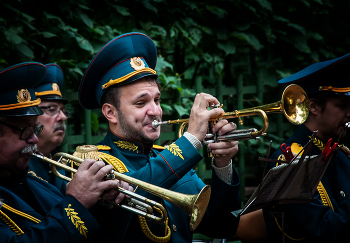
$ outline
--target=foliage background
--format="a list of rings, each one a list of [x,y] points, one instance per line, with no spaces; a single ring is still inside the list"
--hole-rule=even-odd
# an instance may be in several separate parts
[[[260,82],[263,88],[262,93],[245,95],[243,104],[246,108],[279,100],[282,89],[277,86],[277,81],[313,63],[330,59],[347,54],[350,49],[349,0],[294,0],[290,1],[270,0],[179,0],[175,1],[157,0],[101,0],[97,1],[79,0],[66,1],[10,0],[0,0],[0,69],[22,62],[33,61],[44,63],[57,63],[63,68],[65,76],[64,94],[73,94],[77,91],[80,80],[88,63],[99,49],[114,37],[127,32],[143,32],[154,40],[158,49],[157,71],[165,94],[162,105],[166,118],[176,119],[188,115],[193,101],[196,80],[200,79],[204,88],[216,87],[219,78],[225,87],[235,87],[238,78],[243,78],[244,86],[255,85]],[[273,139],[274,148],[295,129],[291,126],[286,132],[273,131],[259,142],[255,141],[240,142],[240,147],[245,151],[246,165],[254,168],[252,183],[247,176],[246,183],[256,184],[261,175],[262,166],[256,162],[259,156],[266,156],[269,141]],[[75,134],[81,133],[84,122],[82,109],[75,97],[71,95],[69,108],[73,110],[73,119],[69,119],[70,127]],[[93,134],[103,134],[107,128],[99,111],[93,111],[91,118]],[[237,108],[235,95],[224,96],[225,110],[231,111]],[[246,126],[258,126],[262,123],[258,117],[246,118]],[[270,128],[274,129],[276,117],[281,115],[269,116]]]

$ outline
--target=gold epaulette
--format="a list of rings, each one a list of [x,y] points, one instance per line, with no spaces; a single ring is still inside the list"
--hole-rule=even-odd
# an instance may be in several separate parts
[[[111,148],[107,146],[101,145],[96,146],[94,145],[81,145],[83,146],[78,146],[77,145],[76,150],[72,155],[83,159],[93,159],[97,161],[104,161],[107,163],[112,165],[115,171],[122,173],[127,172],[129,172],[127,168],[123,162],[119,159],[109,154],[101,152],[98,151],[101,150],[110,150]]]
[[[158,145],[153,145],[153,147],[152,148],[157,150],[162,151],[166,148],[165,147]]]

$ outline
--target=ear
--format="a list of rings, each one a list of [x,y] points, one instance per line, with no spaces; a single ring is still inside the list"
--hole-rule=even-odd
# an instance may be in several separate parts
[[[309,112],[312,114],[316,115],[321,111],[321,107],[317,104],[313,98],[312,98],[310,99],[309,100]]]
[[[102,107],[102,112],[108,121],[114,124],[117,124],[118,122],[118,113],[116,109],[113,105],[108,103],[104,103]]]

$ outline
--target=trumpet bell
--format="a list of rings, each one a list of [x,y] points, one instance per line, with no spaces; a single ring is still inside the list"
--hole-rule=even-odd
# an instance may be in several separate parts
[[[295,125],[299,125],[305,122],[309,114],[309,103],[308,98],[305,92],[300,86],[293,84],[287,87],[284,91],[282,95],[281,102],[282,107],[284,107],[283,112],[288,121]]]

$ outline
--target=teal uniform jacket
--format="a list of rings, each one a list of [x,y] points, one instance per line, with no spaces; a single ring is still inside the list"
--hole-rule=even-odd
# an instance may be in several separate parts
[[[0,208],[1,212],[6,214],[13,222],[17,224],[24,234],[18,235],[5,223],[6,219],[0,214],[0,241],[4,243],[13,242],[34,242],[38,243],[57,242],[57,243],[72,242],[76,243],[81,242],[87,242],[84,234],[86,233],[87,239],[93,238],[90,236],[97,232],[99,225],[92,215],[81,203],[71,196],[63,196],[61,192],[54,186],[36,177],[25,172],[20,175],[16,175],[7,169],[0,168],[0,197],[4,203],[12,208],[36,218],[42,222],[38,223],[34,222],[27,218],[17,215],[10,209],[4,207]]]
[[[321,201],[319,192],[316,190],[314,197],[314,201],[310,203],[306,203],[288,204],[276,207],[276,211],[281,211],[285,212],[285,233],[293,239],[305,239],[299,242],[350,242],[350,185],[349,181],[350,175],[350,159],[339,149],[333,156],[321,181],[332,203],[334,210],[328,206],[324,206]],[[266,223],[269,242],[282,242],[282,235],[273,218],[269,217],[270,209],[264,209],[264,218]],[[289,146],[293,143],[297,143],[303,146],[309,141],[309,137],[313,134],[306,126],[299,125],[293,136],[286,140],[286,145]],[[314,143],[312,146],[312,154],[317,155],[322,152]],[[278,149],[271,157],[276,160],[282,152]],[[296,242],[286,237],[286,242]],[[325,146],[328,141],[322,141]],[[279,218],[278,222],[281,226],[281,219]]]
[[[159,152],[138,142],[126,140],[120,138],[109,131],[104,140],[99,143],[99,145],[105,145],[111,148],[108,152],[122,161],[129,170],[126,174],[130,176],[155,185],[177,192],[188,194],[198,194],[205,185],[192,168],[203,158],[191,143],[184,137],[180,138],[161,152]],[[239,177],[234,170],[231,186],[225,183],[213,171],[211,187],[212,191],[209,205],[204,217],[196,231],[213,238],[226,238],[235,235],[239,219],[234,217],[230,212],[239,209],[241,205],[239,193]],[[112,227],[109,225],[100,226],[108,232],[116,228],[123,229],[122,235],[118,234],[114,235],[118,242],[153,242],[146,237],[142,232],[136,215],[120,209],[115,208],[114,210],[105,209],[105,212],[98,214],[102,217],[113,217],[112,214],[119,215],[123,214],[123,217],[119,217],[119,221]],[[176,206],[164,200],[162,200],[138,188],[136,193],[156,201],[161,202],[165,205],[170,219],[169,223],[172,235],[170,242],[192,242],[193,233],[189,228],[189,217],[186,213]],[[160,225],[152,222],[148,222],[148,226],[156,236],[164,236],[164,224]],[[99,218],[99,222],[103,221]]]
[[[47,163],[36,157],[32,156],[31,157],[29,163],[29,170],[32,171],[39,177],[53,185],[61,191],[63,195],[65,195],[66,185],[66,181],[63,180],[59,178],[52,173],[51,167],[52,166]],[[66,174],[65,170],[61,168],[56,167],[57,171],[64,175]],[[53,153],[50,154],[54,154],[54,151]]]

